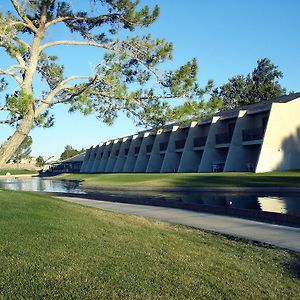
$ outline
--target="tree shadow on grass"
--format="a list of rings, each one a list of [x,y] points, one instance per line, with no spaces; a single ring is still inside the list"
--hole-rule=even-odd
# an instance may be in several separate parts
[[[268,187],[272,186],[276,187],[285,186],[300,186],[300,171],[297,176],[284,174],[280,175],[269,175],[261,174],[263,175],[253,174],[237,174],[233,173],[221,174],[208,174],[189,176],[185,176],[172,180],[172,185],[177,186],[188,186],[211,187],[219,186],[222,187]]]

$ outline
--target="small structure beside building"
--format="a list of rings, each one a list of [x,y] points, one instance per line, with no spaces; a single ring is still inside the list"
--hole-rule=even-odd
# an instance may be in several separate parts
[[[79,173],[82,165],[85,154],[86,153],[82,153],[60,162],[58,158],[53,157],[45,162],[45,164],[43,168],[43,172],[46,172],[51,174],[68,173]]]

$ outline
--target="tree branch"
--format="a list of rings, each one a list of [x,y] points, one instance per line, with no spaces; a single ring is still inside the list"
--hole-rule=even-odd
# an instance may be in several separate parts
[[[37,33],[38,33],[38,31],[37,29],[29,18],[24,14],[20,5],[17,0],[11,0],[12,3],[16,11],[20,17],[25,23],[24,25],[34,32]]]
[[[4,124],[11,125],[17,122],[19,120],[10,119],[8,120],[0,120],[0,124],[3,125]]]
[[[114,42],[109,45],[107,45],[95,42],[89,41],[82,41],[64,40],[60,40],[58,41],[51,42],[45,44],[40,47],[40,51],[42,51],[47,48],[59,45],[68,45],[87,46],[96,47],[108,50],[113,51],[119,54],[125,53],[129,58],[130,56],[133,60],[134,59],[143,65],[151,72],[157,77],[157,73],[155,69],[150,66],[136,55],[133,54],[129,52],[125,52],[127,46],[133,50],[133,46],[125,42],[121,43],[117,42]],[[141,50],[134,46],[134,50],[139,53],[142,53]],[[119,44],[119,48],[117,47]]]
[[[3,32],[0,32],[0,38],[7,38],[11,39],[15,41],[29,49],[30,47],[30,45],[23,40],[18,37],[14,35],[8,35]]]
[[[42,103],[36,110],[36,112],[35,116],[37,117],[42,111],[46,109],[50,106],[54,105],[62,102],[52,102],[53,98],[60,92],[65,89],[69,89],[74,87],[73,86],[69,86],[65,84],[67,83],[74,80],[83,79],[91,79],[91,77],[90,76],[86,76],[74,75],[75,76],[71,76],[65,79],[54,89],[49,93],[45,100],[41,100],[41,104]],[[95,78],[91,81],[94,82]]]
[[[25,68],[25,62],[23,58],[20,54],[21,53],[16,52],[15,58],[18,62],[22,68]],[[8,43],[2,42],[0,40],[0,47],[2,47],[6,49],[8,51],[10,47],[8,47],[10,46],[6,44]]]
[[[0,111],[10,111],[9,107],[5,105],[4,106],[0,106]]]
[[[16,81],[17,83],[21,85],[22,83],[22,79],[15,74],[11,69],[5,70],[0,69],[0,75],[7,75],[13,77]]]
[[[88,17],[68,16],[64,16],[56,18],[52,20],[46,24],[46,28],[47,28],[54,24],[66,21],[77,21],[96,22],[106,22],[110,20],[118,19],[123,21],[129,24],[133,24],[131,21],[131,23],[124,19],[121,14],[114,13],[116,14],[111,14],[103,15],[95,17]]]

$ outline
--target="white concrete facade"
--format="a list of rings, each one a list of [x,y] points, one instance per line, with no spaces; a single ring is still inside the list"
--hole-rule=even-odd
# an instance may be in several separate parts
[[[300,169],[300,92],[267,101],[254,104],[236,109],[220,112],[215,115],[210,119],[202,122],[192,122],[189,126],[169,125],[161,129],[145,131],[126,137],[101,143],[87,150],[81,168],[81,172],[90,173],[134,173],[211,172],[265,172],[279,170]]]

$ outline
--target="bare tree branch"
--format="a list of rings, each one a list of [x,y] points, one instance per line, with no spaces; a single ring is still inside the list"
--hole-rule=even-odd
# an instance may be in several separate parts
[[[17,76],[15,72],[14,72],[10,69],[6,70],[0,69],[0,75],[5,75],[13,77],[16,81],[17,83],[21,85],[22,83],[22,79],[18,76]]]
[[[17,122],[19,120],[10,119],[8,120],[0,120],[0,124],[4,125],[3,124],[11,125]]]
[[[15,9],[20,17],[25,23],[24,25],[34,32],[37,33],[39,32],[32,22],[26,15],[23,11],[22,8],[17,0],[11,0],[12,3]]]
[[[5,106],[0,106],[0,111],[10,111],[10,108],[8,106],[4,105]]]
[[[30,47],[30,45],[26,42],[18,37],[14,35],[10,35],[3,33],[5,32],[0,32],[0,38],[7,38],[11,39],[15,41],[29,49]]]

